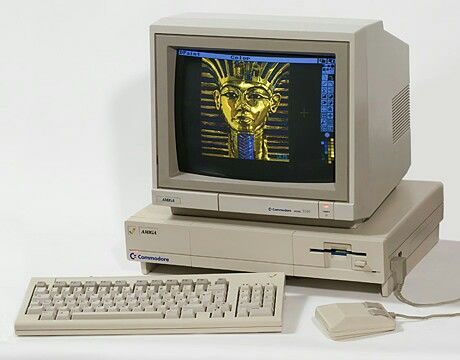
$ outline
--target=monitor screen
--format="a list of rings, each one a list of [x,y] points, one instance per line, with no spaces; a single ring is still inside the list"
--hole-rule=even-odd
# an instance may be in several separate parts
[[[245,180],[305,183],[335,183],[335,78],[336,60],[334,54],[310,55],[282,54],[239,51],[177,49],[175,84],[175,129],[178,166],[182,172]]]

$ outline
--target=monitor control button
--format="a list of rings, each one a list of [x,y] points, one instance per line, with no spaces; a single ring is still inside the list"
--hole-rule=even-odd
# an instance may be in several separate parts
[[[319,202],[319,218],[322,219],[334,219],[334,203],[332,202]]]

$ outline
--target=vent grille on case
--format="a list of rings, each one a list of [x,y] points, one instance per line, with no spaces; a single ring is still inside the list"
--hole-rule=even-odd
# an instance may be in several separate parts
[[[393,139],[393,143],[396,143],[410,128],[410,94],[409,85],[408,85],[398,93],[392,100],[392,119]]]

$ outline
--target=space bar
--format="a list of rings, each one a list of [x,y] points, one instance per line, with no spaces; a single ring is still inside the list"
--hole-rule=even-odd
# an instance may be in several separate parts
[[[77,312],[72,315],[72,320],[86,320],[109,319],[163,319],[163,312],[86,312],[88,313],[82,312]]]

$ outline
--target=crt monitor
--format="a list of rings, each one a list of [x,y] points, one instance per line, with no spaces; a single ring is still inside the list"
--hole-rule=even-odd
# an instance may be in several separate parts
[[[220,15],[186,14],[181,16],[162,19],[151,27],[153,163],[154,170],[153,203],[172,207],[173,213],[204,216],[222,216],[232,218],[345,226],[364,220],[371,215],[406,173],[410,163],[409,101],[409,70],[407,45],[384,30],[382,21],[303,18],[251,17],[253,21],[248,23],[245,18]]]

